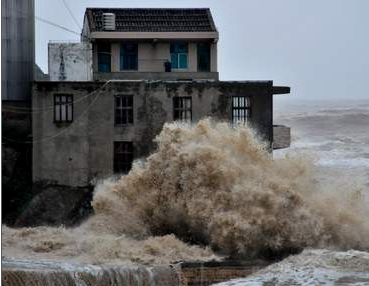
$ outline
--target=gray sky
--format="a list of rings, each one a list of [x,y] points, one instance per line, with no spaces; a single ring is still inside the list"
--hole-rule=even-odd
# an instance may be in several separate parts
[[[368,85],[369,79],[369,0],[221,0],[115,0],[65,0],[82,26],[85,7],[210,7],[220,35],[218,58],[218,67],[221,80],[260,80],[269,79],[274,80],[275,85],[291,85],[293,99],[338,99],[343,98],[362,99],[369,98]],[[51,40],[79,40],[78,36],[40,22],[36,20],[36,61],[44,71],[47,71],[47,43]],[[80,31],[65,7],[62,0],[36,0],[36,15],[54,22],[76,31]]]

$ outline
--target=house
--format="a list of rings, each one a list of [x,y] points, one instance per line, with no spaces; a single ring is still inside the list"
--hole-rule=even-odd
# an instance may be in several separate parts
[[[195,122],[207,116],[226,122],[249,122],[264,140],[273,148],[273,94],[289,94],[291,88],[273,86],[273,81],[219,81],[217,65],[217,47],[219,35],[209,9],[120,9],[88,8],[85,13],[84,23],[80,43],[50,43],[49,48],[49,63],[50,81],[36,81],[33,90],[33,109],[40,112],[33,112],[33,181],[45,180],[58,184],[73,186],[86,186],[93,180],[110,176],[115,173],[128,173],[135,158],[143,158],[155,149],[153,140],[160,131],[164,123],[176,120]],[[288,147],[289,142],[280,144],[278,148]]]
[[[93,63],[94,78],[99,80],[114,78],[148,80],[175,79],[218,79],[217,64],[217,43],[219,36],[209,9],[95,9],[86,9],[82,34],[82,41],[93,42]],[[171,72],[166,72],[166,65],[169,61],[170,67]]]

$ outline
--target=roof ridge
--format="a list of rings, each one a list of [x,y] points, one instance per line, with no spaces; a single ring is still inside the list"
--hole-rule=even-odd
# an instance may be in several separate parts
[[[102,14],[105,12],[114,12],[116,15],[116,31],[137,32],[141,31],[146,32],[217,32],[211,13],[210,8],[116,8],[108,7],[106,8],[86,8],[85,14],[90,15],[91,21],[90,26],[91,30],[99,31],[103,31],[103,23]]]
[[[198,7],[194,8],[179,8],[177,7],[173,8],[167,7],[169,8],[157,7],[159,8],[153,7],[147,8],[137,7],[139,8],[126,7],[128,8],[120,7],[87,7],[86,10],[90,10],[95,9],[95,10],[99,9],[103,10],[102,9],[110,10],[108,9],[119,10],[209,10],[211,9],[207,7],[201,8]]]

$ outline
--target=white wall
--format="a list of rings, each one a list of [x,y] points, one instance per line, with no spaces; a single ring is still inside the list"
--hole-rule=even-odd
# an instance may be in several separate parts
[[[91,81],[93,77],[92,66],[92,45],[89,43],[49,43],[48,50],[49,69],[50,81]]]

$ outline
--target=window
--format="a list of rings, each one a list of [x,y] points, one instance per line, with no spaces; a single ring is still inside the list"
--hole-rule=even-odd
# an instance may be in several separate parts
[[[121,43],[120,56],[120,70],[137,70],[138,68],[138,45],[133,43],[123,43],[122,45]]]
[[[203,72],[210,72],[210,43],[198,43],[197,46],[198,66],[198,71]]]
[[[110,72],[111,70],[111,44],[109,43],[98,43],[97,47],[98,55],[98,72]]]
[[[246,96],[233,96],[232,101],[232,120],[233,124],[242,123],[244,123],[243,124],[247,122],[251,115],[251,107],[250,98]]]
[[[133,143],[131,142],[124,142],[120,141],[118,142],[114,142],[114,173],[128,173],[130,170],[132,166],[133,158]]]
[[[180,120],[185,121],[190,123],[192,120],[192,98],[190,97],[174,97],[173,100],[173,108],[174,106],[173,112],[174,116],[174,120]]]
[[[170,45],[171,61],[171,65],[172,69],[187,69],[188,65],[188,47],[187,43],[173,43]]]
[[[118,95],[116,96],[115,97],[115,123],[116,125],[127,124],[133,124],[133,95]]]
[[[57,94],[59,95],[54,95],[54,122],[59,123],[68,122],[72,122],[73,120],[73,95],[63,94]]]

